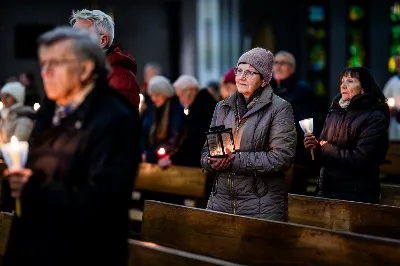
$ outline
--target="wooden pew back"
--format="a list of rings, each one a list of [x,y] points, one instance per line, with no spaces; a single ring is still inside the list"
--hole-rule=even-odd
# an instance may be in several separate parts
[[[178,166],[171,166],[166,170],[161,169],[158,165],[146,163],[141,163],[140,165],[138,174],[135,181],[135,189],[152,191],[193,197],[200,198],[204,197],[205,189],[206,174],[202,172],[202,168],[197,168]]]
[[[170,265],[177,266],[185,266],[189,265],[194,266],[212,265],[235,266],[239,266],[240,264],[231,263],[223,260],[213,258],[191,253],[166,247],[158,245],[153,243],[140,241],[136,240],[129,240],[129,252],[130,250],[129,265],[132,266],[140,266],[144,265],[149,266]]]
[[[396,185],[382,184],[381,187],[382,187],[381,192],[381,199],[380,203],[384,205],[400,207],[400,185]]]
[[[291,194],[288,199],[289,217],[289,222],[320,227],[329,229],[347,231],[364,234],[385,237],[400,239],[400,208],[395,207],[337,200],[331,200],[322,198],[296,195]]]
[[[170,247],[204,255],[214,257],[248,265],[260,265],[270,263],[305,263],[311,265],[398,265],[400,261],[400,241],[384,238],[373,237],[345,232],[338,232],[314,227],[250,218],[187,207],[150,201],[145,201],[142,229],[142,240],[152,242]]]
[[[0,213],[0,264],[1,266],[2,259],[5,253],[8,240],[11,227],[12,218],[12,214],[1,212]]]

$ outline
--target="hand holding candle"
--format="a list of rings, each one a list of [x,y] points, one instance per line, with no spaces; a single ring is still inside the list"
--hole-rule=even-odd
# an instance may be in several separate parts
[[[313,133],[313,118],[308,118],[310,119],[306,119],[299,121],[299,123],[304,133]],[[315,160],[314,154],[314,150],[312,148],[311,151],[312,160]]]
[[[17,138],[13,136],[10,143],[3,144],[1,147],[2,154],[8,168],[6,174],[10,176],[10,183],[11,187],[20,192],[22,189],[20,185],[25,184],[28,178],[25,173],[20,175],[19,172],[27,169],[22,169],[25,167],[27,160],[29,145],[26,141],[19,142]],[[18,192],[13,192],[13,194],[16,198],[16,215],[19,216],[21,215],[21,207]]]

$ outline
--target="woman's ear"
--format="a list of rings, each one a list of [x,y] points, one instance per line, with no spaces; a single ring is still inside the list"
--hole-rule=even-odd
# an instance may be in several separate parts
[[[267,83],[264,79],[261,86],[264,87],[268,84]]]

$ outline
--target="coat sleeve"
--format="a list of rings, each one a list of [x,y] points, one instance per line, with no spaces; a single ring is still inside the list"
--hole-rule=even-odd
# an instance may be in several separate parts
[[[114,66],[112,71],[109,77],[109,85],[115,89],[127,98],[132,104],[138,108],[140,99],[139,95],[140,89],[138,84],[137,79],[133,72],[120,66]]]
[[[27,141],[29,138],[33,128],[33,121],[29,118],[25,117],[21,117],[19,118],[18,118],[15,130],[13,135],[17,137],[18,140],[23,141]]]
[[[201,152],[201,164],[203,169],[211,173],[216,171],[213,170],[208,162],[208,158],[209,152],[208,148],[207,141],[206,141]],[[216,106],[214,112],[211,122],[210,127],[215,127],[218,115],[220,113],[221,105],[222,102],[219,102]]]
[[[349,167],[357,169],[365,168],[366,165],[377,160],[384,160],[379,156],[385,157],[387,149],[386,148],[384,156],[377,151],[382,150],[381,145],[387,145],[386,119],[383,115],[375,113],[371,116],[360,130],[359,138],[356,142],[356,147],[352,149],[345,149],[329,143],[324,144],[320,149],[320,159],[322,164],[333,165],[339,167]]]
[[[127,211],[139,160],[138,145],[138,135],[137,131],[138,118],[134,119],[130,116],[123,116],[113,121],[106,121],[106,126],[90,130],[91,134],[87,134],[87,140],[82,142],[81,159],[74,169],[70,169],[70,173],[77,181],[73,183],[80,185],[71,188],[66,184],[62,186],[56,184],[44,182],[34,182],[44,173],[34,172],[37,178],[31,177],[22,194],[22,206],[31,204],[35,208],[28,208],[40,212],[50,210],[53,215],[63,217],[78,217],[84,221],[96,219],[103,213],[110,210],[117,213]],[[31,200],[24,201],[24,195]],[[109,215],[105,215],[102,219],[107,219]],[[24,206],[22,211],[24,215]]]
[[[282,107],[278,110],[273,119],[271,125],[268,143],[269,143],[267,151],[241,152],[236,154],[232,167],[232,171],[237,174],[247,175],[256,173],[262,175],[273,175],[274,173],[283,172],[289,169],[294,160],[297,141],[297,135],[294,120],[293,111],[291,106],[288,102],[283,102]]]

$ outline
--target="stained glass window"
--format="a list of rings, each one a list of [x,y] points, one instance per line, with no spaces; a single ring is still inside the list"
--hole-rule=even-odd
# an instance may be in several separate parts
[[[307,7],[308,16],[307,17],[307,24],[306,28],[307,36],[308,62],[307,81],[313,89],[318,98],[316,105],[318,117],[315,117],[317,129],[322,124],[325,118],[326,112],[329,106],[329,93],[328,89],[329,75],[328,67],[329,45],[329,24],[328,13],[329,15],[328,5],[322,1],[313,0],[309,0]]]
[[[390,19],[391,25],[390,42],[389,53],[388,70],[390,74],[395,74],[396,72],[395,59],[393,58],[397,55],[400,55],[400,2],[396,1],[394,1],[390,8]]]
[[[360,66],[367,66],[367,62],[368,26],[367,7],[364,1],[349,1],[348,7],[347,26],[347,64],[349,67]]]

